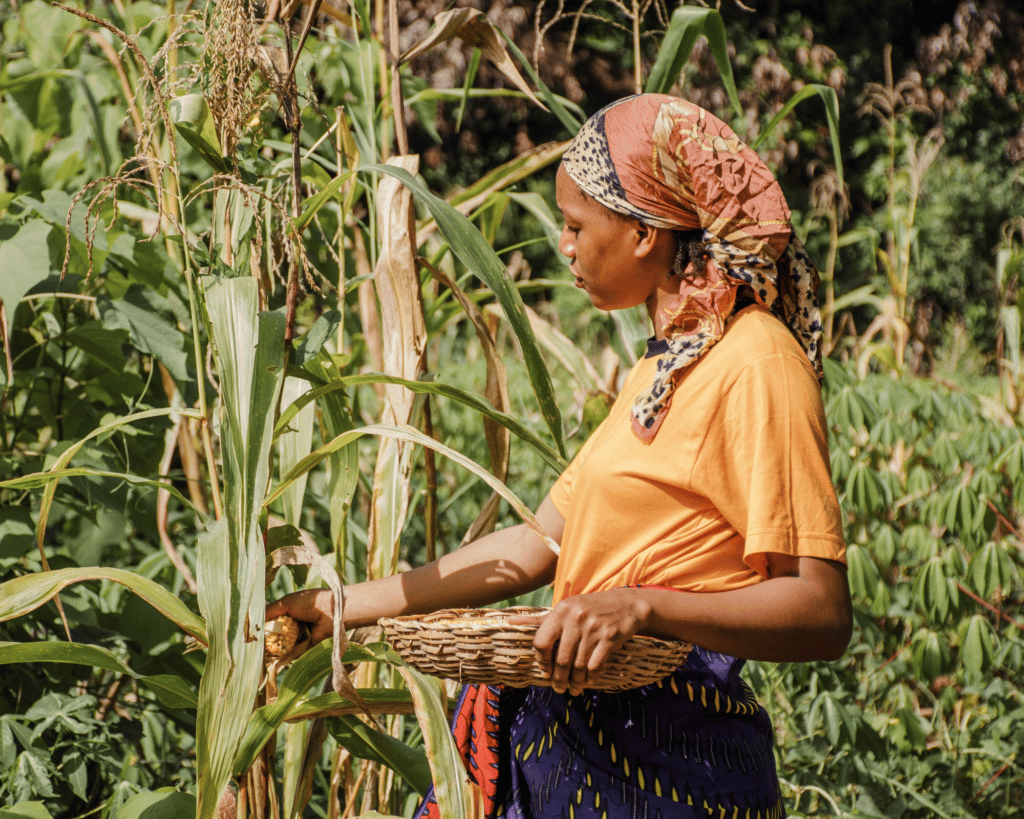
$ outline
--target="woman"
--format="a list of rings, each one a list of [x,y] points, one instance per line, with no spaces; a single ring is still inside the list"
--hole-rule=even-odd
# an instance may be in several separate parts
[[[767,715],[738,676],[745,658],[777,662],[838,659],[851,638],[851,614],[840,513],[830,475],[821,398],[817,274],[789,227],[789,209],[769,169],[721,120],[682,99],[642,94],[613,104],[588,120],[565,154],[556,179],[557,202],[565,220],[560,243],[576,282],[600,310],[645,305],[655,327],[646,357],[634,367],[608,417],[557,481],[536,514],[542,528],[562,548],[558,558],[525,524],[497,532],[429,565],[387,579],[346,587],[346,627],[374,623],[379,617],[487,604],[554,582],[554,608],[539,623],[534,646],[551,679],[551,688],[466,687],[453,726],[471,775],[484,790],[488,815],[509,817],[783,817]],[[587,679],[624,640],[637,633],[692,642],[696,647],[682,667],[661,683],[617,694],[588,690]],[[268,618],[285,613],[313,624],[314,641],[331,633],[331,597],[325,590],[293,594],[270,606]],[[429,798],[420,812],[437,812]]]

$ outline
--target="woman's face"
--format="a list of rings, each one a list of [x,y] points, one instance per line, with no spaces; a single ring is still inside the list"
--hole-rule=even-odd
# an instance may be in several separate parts
[[[608,311],[646,304],[656,296],[658,283],[666,278],[667,271],[651,264],[640,250],[643,239],[650,229],[637,221],[614,213],[584,194],[561,165],[556,175],[556,200],[563,217],[563,225],[558,248],[569,259],[570,269],[577,286],[586,291],[595,307]]]

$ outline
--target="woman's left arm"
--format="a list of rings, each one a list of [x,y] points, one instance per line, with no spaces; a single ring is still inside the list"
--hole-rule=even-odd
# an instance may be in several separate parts
[[[635,633],[695,643],[706,649],[742,658],[777,662],[839,659],[847,648],[852,632],[852,610],[845,565],[832,560],[771,554],[769,560],[771,579],[740,589],[709,593],[697,593],[655,588],[621,588],[568,598],[557,605],[539,626],[534,646],[556,689],[576,692],[585,687],[588,673],[599,668],[613,651]]]

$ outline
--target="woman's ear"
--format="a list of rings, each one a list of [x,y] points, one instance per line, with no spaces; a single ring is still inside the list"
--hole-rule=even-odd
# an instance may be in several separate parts
[[[673,266],[676,249],[675,233],[671,230],[654,227],[637,221],[635,228],[635,256],[639,259],[648,259],[662,265],[667,259],[669,268]]]

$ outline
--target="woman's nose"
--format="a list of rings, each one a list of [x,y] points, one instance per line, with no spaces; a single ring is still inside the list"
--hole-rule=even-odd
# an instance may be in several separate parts
[[[560,252],[571,260],[575,258],[576,252],[573,234],[567,228],[563,227],[560,235],[558,248]]]

